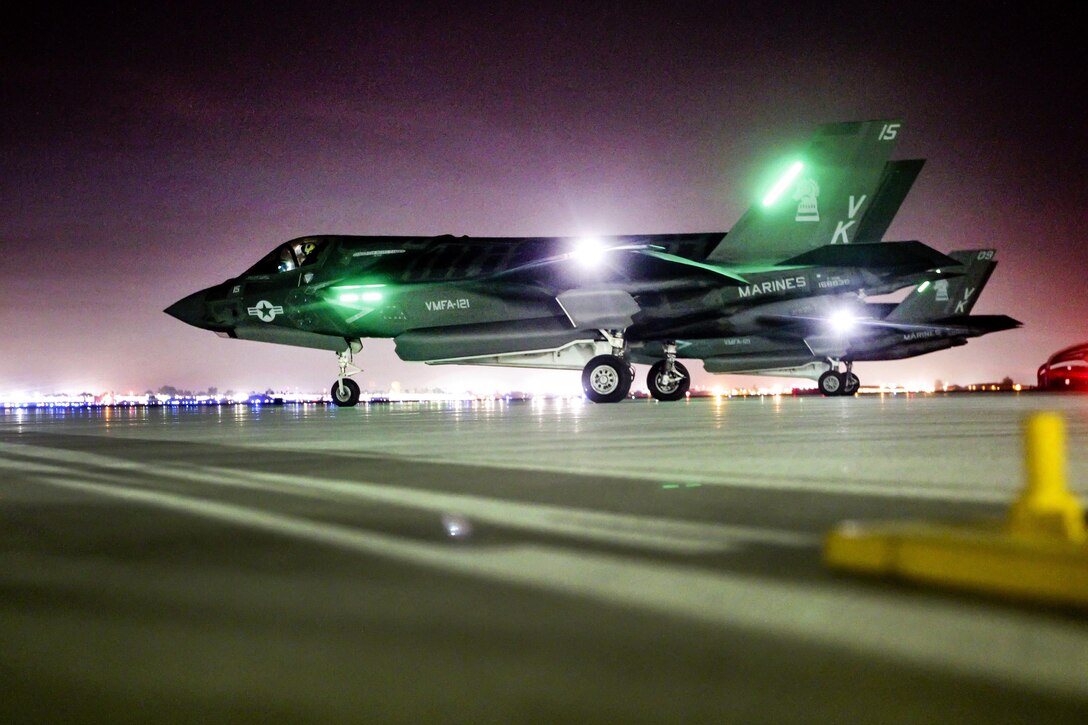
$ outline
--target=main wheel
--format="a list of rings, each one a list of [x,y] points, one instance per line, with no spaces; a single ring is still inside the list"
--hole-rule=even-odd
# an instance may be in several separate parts
[[[859,377],[852,373],[846,373],[842,389],[842,395],[852,395],[857,392],[860,387],[860,382]]]
[[[628,364],[627,367],[627,374],[625,377],[625,382],[621,388],[622,391],[621,400],[627,398],[633,383],[635,375],[635,371],[632,365]]]
[[[340,407],[348,407],[355,406],[358,402],[360,398],[360,386],[353,380],[346,378],[342,380],[343,387],[341,390],[341,381],[338,380],[331,388],[331,396],[334,403]]]
[[[592,401],[598,403],[608,403],[617,402],[623,399],[629,391],[631,384],[631,374],[630,369],[626,362],[613,355],[600,355],[591,359],[584,368],[582,375],[582,386],[587,397]]]
[[[834,371],[828,371],[821,375],[818,381],[818,387],[821,393],[825,396],[833,396],[840,395],[844,386],[844,379],[842,375]]]
[[[661,401],[674,401],[684,398],[690,386],[690,377],[686,368],[679,362],[674,363],[675,373],[670,375],[666,368],[666,361],[662,360],[652,365],[647,378],[647,384],[652,397]]]

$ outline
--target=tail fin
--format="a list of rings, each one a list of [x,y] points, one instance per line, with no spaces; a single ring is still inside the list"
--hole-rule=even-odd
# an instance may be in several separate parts
[[[857,227],[857,232],[849,239],[852,244],[880,242],[925,163],[924,159],[890,161],[886,164],[877,191]]]
[[[995,252],[991,249],[978,250],[965,250],[952,252],[949,256],[962,263],[962,276],[921,283],[887,316],[886,321],[903,322],[930,322],[950,317],[969,314],[982,290],[996,267]]]
[[[854,242],[860,222],[868,212],[885,177],[885,166],[902,126],[896,119],[823,125],[819,128],[805,149],[761,201],[750,207],[723,240],[709,255],[707,261],[719,264],[759,264],[774,263],[820,246]]]

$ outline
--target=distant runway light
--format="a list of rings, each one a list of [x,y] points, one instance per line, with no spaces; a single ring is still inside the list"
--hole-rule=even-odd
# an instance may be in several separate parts
[[[802,162],[798,161],[793,163],[782,177],[777,181],[764,198],[762,202],[764,207],[768,207],[774,204],[801,172],[803,168]]]

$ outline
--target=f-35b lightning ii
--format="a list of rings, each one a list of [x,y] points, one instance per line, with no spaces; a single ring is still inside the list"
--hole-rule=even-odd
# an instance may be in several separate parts
[[[631,235],[591,238],[539,237],[505,238],[316,235],[285,242],[237,277],[183,298],[164,311],[180,320],[227,337],[337,351],[340,371],[330,393],[337,406],[356,405],[361,389],[350,377],[364,338],[394,338],[398,355],[406,361],[582,370],[582,385],[589,400],[614,403],[629,395],[635,363],[651,364],[647,384],[653,398],[665,401],[684,398],[691,378],[679,358],[702,359],[709,372],[757,372],[819,377],[821,390],[828,395],[857,390],[852,362],[919,355],[1010,324],[957,318],[965,310],[918,319],[910,298],[894,311],[863,302],[863,297],[917,285],[914,295],[945,289],[964,274],[965,258],[949,257],[917,241],[880,242],[923,162],[887,160],[902,126],[896,119],[823,125],[759,202],[750,207],[730,232]],[[844,335],[837,325],[847,315],[871,334]]]
[[[920,282],[901,303],[874,303],[859,299],[843,300],[828,296],[814,297],[794,309],[785,315],[760,314],[763,331],[758,334],[678,341],[678,356],[702,359],[706,370],[713,373],[750,374],[815,378],[823,395],[850,395],[857,391],[861,382],[851,371],[844,374],[828,370],[826,359],[833,356],[852,362],[903,359],[966,344],[967,339],[1020,326],[1019,322],[1005,315],[970,315],[971,310],[997,264],[994,249],[953,251],[949,256],[957,262],[955,267],[934,271],[937,280]],[[652,357],[661,351],[652,343],[639,350],[637,355]]]

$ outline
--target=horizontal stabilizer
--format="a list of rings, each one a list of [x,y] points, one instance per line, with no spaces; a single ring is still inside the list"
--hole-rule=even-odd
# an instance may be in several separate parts
[[[805,252],[780,263],[784,266],[842,267],[885,268],[897,268],[924,270],[950,266],[960,266],[960,262],[918,241],[904,241],[862,244],[827,245]]]
[[[982,330],[988,333],[1018,328],[1022,326],[1021,322],[1006,315],[962,315],[944,318],[933,323],[935,324],[970,328],[974,330]]]

